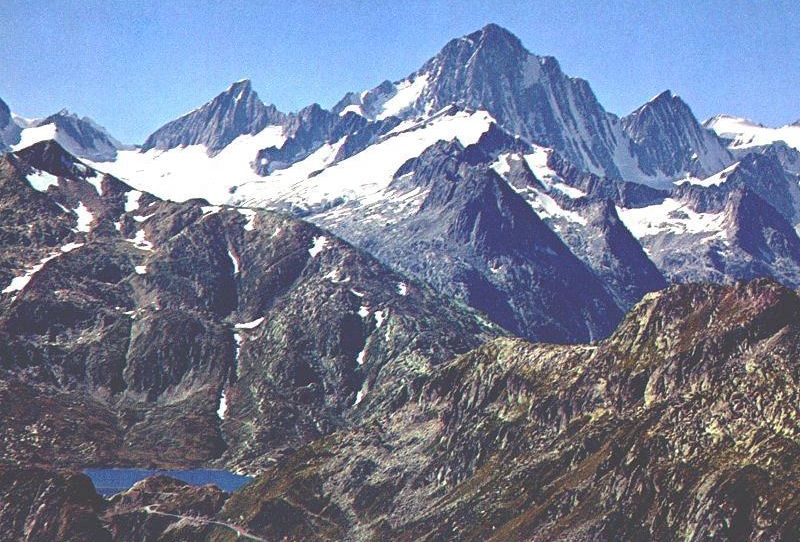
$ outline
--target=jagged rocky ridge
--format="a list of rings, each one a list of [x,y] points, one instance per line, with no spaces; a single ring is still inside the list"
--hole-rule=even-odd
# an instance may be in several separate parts
[[[142,151],[153,149],[169,149],[181,146],[194,145],[205,145],[211,154],[221,150],[239,136],[245,134],[256,134],[268,125],[279,124],[285,119],[285,115],[276,109],[274,105],[266,106],[252,89],[251,82],[246,79],[235,83],[209,103],[163,126],[149,136],[142,146]]]
[[[328,435],[289,454],[247,486],[229,496],[217,512],[213,501],[201,511],[201,521],[148,517],[148,505],[163,500],[165,510],[210,501],[194,492],[194,497],[158,497],[145,489],[176,485],[158,479],[93,509],[110,533],[120,521],[166,522],[163,532],[187,540],[235,540],[238,529],[264,540],[646,540],[795,540],[800,533],[800,473],[798,469],[798,360],[800,301],[797,293],[768,280],[730,286],[682,285],[649,295],[630,312],[612,336],[596,345],[555,346],[505,338],[492,341],[394,389],[363,425]],[[46,510],[56,514],[63,506],[54,499]]]
[[[372,391],[393,386],[503,331],[480,321],[479,315],[445,301],[424,286],[393,273],[378,262],[323,230],[288,216],[265,211],[211,206],[200,200],[174,204],[134,190],[117,179],[99,173],[69,155],[55,142],[42,143],[0,159],[0,221],[4,248],[0,264],[0,383],[2,459],[73,465],[199,465],[214,462],[255,470],[299,445],[357,421],[372,402]]]

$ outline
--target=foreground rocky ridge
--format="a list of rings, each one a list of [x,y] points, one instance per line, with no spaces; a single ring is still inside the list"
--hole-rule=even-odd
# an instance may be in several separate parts
[[[393,400],[375,409],[367,423],[323,437],[281,459],[253,482],[227,498],[218,512],[203,510],[204,520],[192,524],[175,519],[160,535],[180,533],[184,540],[235,540],[238,528],[257,539],[350,540],[795,540],[800,533],[800,447],[798,441],[798,366],[800,299],[797,293],[770,281],[761,280],[732,286],[682,285],[652,294],[634,308],[610,338],[596,345],[561,346],[529,343],[519,339],[495,339],[394,390]],[[111,532],[117,518],[112,504],[96,514]],[[131,507],[147,507],[143,498],[120,497],[115,501]]]
[[[51,141],[5,157],[0,164],[0,215],[5,246],[0,265],[0,281],[6,285],[0,295],[0,403],[7,414],[2,417],[2,459],[73,465],[196,465],[214,462],[254,471],[297,446],[353,423],[387,389],[504,331],[482,322],[479,315],[439,298],[428,289],[405,279],[323,230],[293,218],[271,212],[211,206],[196,200],[180,204],[162,201],[88,168]]]

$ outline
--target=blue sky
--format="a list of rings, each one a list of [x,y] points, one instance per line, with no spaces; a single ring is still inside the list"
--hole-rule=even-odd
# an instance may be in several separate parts
[[[720,111],[743,116],[774,126],[800,119],[800,8],[792,1],[699,0],[692,2],[626,1],[517,2],[487,1],[418,2],[413,0],[344,2],[191,1],[87,0],[71,2],[37,0],[0,0],[0,96],[14,111],[27,116],[42,116],[64,108],[92,117],[125,142],[139,142],[160,125],[210,99],[234,81],[248,76],[262,99],[290,112],[315,101],[328,108],[347,91],[370,88],[385,79],[398,79],[415,70],[449,40],[495,21],[518,35],[531,52],[556,56],[567,74],[586,78],[607,110],[623,115],[667,87],[683,97],[702,120]]]

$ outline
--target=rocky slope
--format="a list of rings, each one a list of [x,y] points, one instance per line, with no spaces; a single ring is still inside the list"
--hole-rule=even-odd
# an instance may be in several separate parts
[[[761,280],[732,286],[682,285],[649,295],[630,312],[612,337],[596,345],[555,346],[505,338],[492,341],[394,389],[362,425],[323,437],[282,458],[254,482],[231,495],[216,513],[217,500],[197,490],[177,490],[188,497],[158,497],[139,487],[116,499],[103,518],[104,525],[113,528],[116,510],[147,523],[148,504],[165,498],[164,510],[203,505],[201,520],[165,526],[164,533],[181,533],[184,540],[236,540],[238,530],[262,540],[752,540],[795,540],[800,533],[800,487],[797,396],[800,301],[797,293],[770,281]],[[146,484],[156,488],[170,483],[157,480]]]
[[[391,387],[502,331],[482,323],[479,315],[445,301],[430,290],[396,274],[325,231],[290,217],[271,212],[210,206],[200,200],[174,204],[134,190],[117,179],[97,173],[51,142],[39,144],[0,160],[0,212],[4,249],[0,263],[0,279],[5,286],[0,297],[0,400],[7,415],[1,418],[3,459],[30,458],[44,463],[197,465],[215,461],[252,470],[303,443],[352,423],[372,401],[372,391]]]

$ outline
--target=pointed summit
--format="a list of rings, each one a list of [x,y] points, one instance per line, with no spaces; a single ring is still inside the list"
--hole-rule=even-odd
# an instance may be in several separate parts
[[[274,105],[265,105],[253,90],[250,79],[243,79],[234,83],[212,100],[199,108],[161,127],[146,140],[142,148],[145,151],[155,148],[164,150],[189,145],[204,145],[210,154],[217,153],[239,136],[245,134],[256,134],[268,125],[279,124],[285,121],[285,115],[276,109]]]
[[[404,119],[430,116],[452,104],[467,109],[487,111],[505,131],[531,142],[555,149],[579,167],[595,173],[621,177],[614,160],[618,127],[612,124],[612,117],[606,113],[585,81],[566,76],[554,58],[537,56],[527,51],[517,36],[497,24],[488,24],[480,30],[450,41],[418,70],[402,80],[358,94],[350,93],[334,108],[335,112],[355,111],[374,121],[392,116]]]
[[[621,120],[623,128],[631,140],[632,149],[642,171],[647,175],[674,178],[684,172],[697,176],[706,176],[723,168],[731,163],[732,159],[724,144],[716,135],[702,127],[687,104],[678,96],[673,94],[670,90],[665,90]]]

